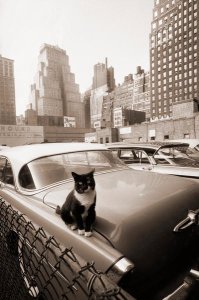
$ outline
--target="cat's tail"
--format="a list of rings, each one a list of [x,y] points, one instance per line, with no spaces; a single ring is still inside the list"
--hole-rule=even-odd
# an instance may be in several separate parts
[[[61,215],[61,208],[58,204],[57,206],[56,211],[57,214]]]

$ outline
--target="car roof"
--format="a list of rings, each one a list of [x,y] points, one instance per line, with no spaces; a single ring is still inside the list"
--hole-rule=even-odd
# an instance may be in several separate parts
[[[199,144],[199,139],[177,139],[175,140],[171,140],[171,142],[183,142],[189,144],[190,147],[193,148]]]
[[[99,150],[107,150],[106,146],[102,144],[86,143],[44,143],[40,144],[36,144],[26,145],[11,147],[7,149],[0,151],[0,156],[6,156],[10,161],[15,163],[17,165],[17,169],[21,168],[22,166],[31,161],[42,157],[64,153],[74,152],[78,151]]]
[[[137,143],[132,143],[120,142],[116,143],[106,144],[109,149],[118,148],[122,148],[122,149],[134,147],[134,148],[151,149],[157,150],[161,148],[167,147],[180,146],[186,146],[187,148],[188,144],[187,143],[177,142],[161,142],[155,141],[155,142]]]

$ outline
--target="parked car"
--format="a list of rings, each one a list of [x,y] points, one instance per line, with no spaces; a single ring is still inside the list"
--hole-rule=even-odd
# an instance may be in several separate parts
[[[186,153],[189,144],[173,142],[155,142],[153,143],[137,144],[121,143],[117,143],[106,146],[119,158],[126,164],[130,167],[137,170],[142,170],[161,173],[174,175],[182,177],[190,178],[199,182],[199,162],[189,157]]]
[[[199,229],[198,225],[199,203],[199,189],[197,183],[182,178],[154,173],[137,171],[130,168],[117,158],[113,154],[105,145],[84,143],[53,143],[49,144],[28,145],[20,146],[1,151],[0,156],[0,196],[12,206],[55,237],[65,247],[73,247],[74,251],[87,261],[94,261],[96,267],[103,271],[137,299],[162,299],[170,295],[180,287],[186,276],[197,277],[196,261],[199,255]],[[74,185],[71,171],[84,173],[89,168],[95,168],[95,176],[97,196],[96,213],[97,217],[94,225],[93,234],[90,238],[78,235],[77,231],[73,231],[65,225],[59,215],[55,212],[57,205],[62,205]],[[170,148],[161,148],[157,151],[148,146],[148,149],[161,159]],[[148,152],[139,147],[134,151],[141,161],[143,153],[148,160]],[[180,290],[189,288],[192,283],[181,286]],[[43,260],[38,258],[34,263],[33,267],[37,269],[37,263]],[[21,257],[25,248],[21,248]]]
[[[179,139],[175,140],[170,140],[170,142],[174,142],[187,143],[189,145],[186,153],[187,153],[188,156],[195,159],[199,161],[199,139]]]

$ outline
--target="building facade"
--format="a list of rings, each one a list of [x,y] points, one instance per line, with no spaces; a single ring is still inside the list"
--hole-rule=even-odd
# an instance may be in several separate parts
[[[38,69],[35,78],[35,83],[31,85],[30,104],[31,108],[36,111],[40,121],[39,125],[43,125],[44,119],[48,118],[54,119],[54,125],[60,126],[60,118],[67,117],[74,117],[76,121],[76,126],[79,128],[85,128],[84,111],[84,104],[81,102],[79,89],[79,85],[75,83],[75,75],[70,71],[69,58],[65,50],[61,49],[57,46],[45,44],[41,47],[38,62]]]
[[[91,117],[90,106],[91,90],[87,90],[83,95],[82,93],[82,102],[84,103],[85,107],[85,128],[91,128]]]
[[[104,63],[98,63],[95,65],[94,66],[94,74],[93,79],[92,90],[94,90],[105,85],[107,85],[107,91],[110,92],[115,89],[114,67],[108,67],[108,62],[106,57],[105,61],[105,65]]]
[[[150,45],[150,66],[151,88],[151,120],[171,118],[173,114],[173,105],[179,102],[185,102],[199,98],[199,41],[198,37],[199,31],[199,4],[198,0],[155,0],[155,3],[153,11],[153,19],[151,24]]]
[[[10,59],[6,58],[5,58],[0,55],[0,124],[6,124],[15,125],[16,123],[16,114],[15,95],[15,90],[14,69],[14,61]]]
[[[131,74],[124,77],[124,81],[122,84],[118,84],[114,90],[103,97],[102,112],[102,122],[106,125],[103,127],[116,127],[123,126],[126,124],[134,124],[138,116],[139,122],[139,123],[150,119],[150,76],[149,72],[145,72],[139,65],[137,68],[137,73],[133,75]],[[138,112],[136,116],[136,111]]]
[[[133,102],[132,109],[136,111],[140,111],[145,112],[147,122],[148,121],[150,120],[151,113],[150,108],[150,76],[149,72],[146,72],[139,66],[138,65],[136,74],[134,74],[134,79],[133,98]]]
[[[90,112],[91,124],[91,128],[99,128],[103,126],[102,121],[102,115],[103,97],[108,94],[108,92],[114,91],[115,85],[114,73],[114,69],[115,68],[111,67],[108,68],[107,63],[107,58],[105,64],[101,63],[96,64],[94,67],[94,73],[93,82],[90,99]]]

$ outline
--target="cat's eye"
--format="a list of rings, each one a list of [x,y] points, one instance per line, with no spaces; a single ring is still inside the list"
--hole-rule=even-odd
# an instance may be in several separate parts
[[[82,182],[79,182],[79,185],[82,185]]]

